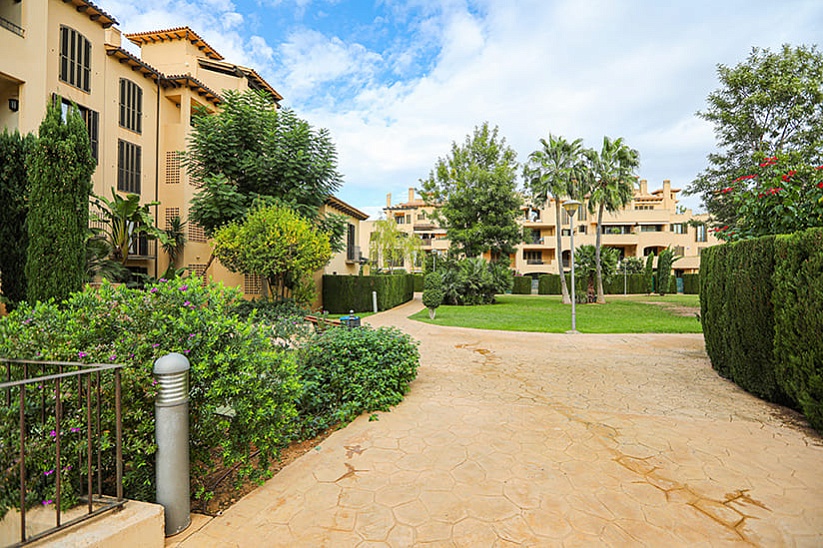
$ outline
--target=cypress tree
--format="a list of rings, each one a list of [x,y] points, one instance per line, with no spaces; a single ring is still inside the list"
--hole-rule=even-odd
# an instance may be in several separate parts
[[[47,108],[46,116],[40,126],[38,140],[26,162],[30,186],[30,206],[28,220],[28,254],[25,272],[28,283],[27,297],[30,302],[43,301],[54,297],[59,303],[73,292],[81,290],[85,280],[86,246],[89,218],[89,198],[92,188],[91,177],[96,164],[92,156],[87,130],[75,104],[67,111],[65,122],[62,117],[59,98]]]
[[[26,221],[28,206],[29,189],[26,171],[25,160],[35,141],[35,137],[30,134],[22,136],[15,130],[12,134],[5,129],[0,136],[0,205],[0,242],[4,242],[3,251],[0,255],[0,282],[2,293],[11,303],[7,308],[12,309],[14,305],[26,299],[26,288],[25,269],[28,240]]]
[[[645,265],[644,273],[644,278],[646,290],[648,294],[652,294],[654,291],[654,274],[653,263],[655,255],[652,251],[647,257]]]

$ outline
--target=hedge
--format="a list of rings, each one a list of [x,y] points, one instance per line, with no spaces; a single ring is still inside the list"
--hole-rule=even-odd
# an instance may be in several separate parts
[[[323,298],[323,308],[331,314],[342,314],[350,311],[363,312],[373,310],[372,291],[377,291],[378,311],[386,310],[411,300],[414,292],[414,276],[407,274],[395,274],[391,275],[356,276],[336,275],[324,275],[322,292]]]
[[[823,243],[823,229],[812,229],[792,235],[778,236],[775,242],[775,271],[773,279],[774,291],[773,295],[775,336],[774,351],[777,379],[783,391],[791,397],[812,425],[819,431],[823,431],[823,336]]]
[[[801,410],[814,428],[823,432],[823,341],[819,335],[823,332],[823,229],[816,228],[791,235],[772,236],[709,248],[704,251],[701,261],[700,289],[701,315],[707,352],[715,369],[748,391],[771,401],[793,406]]]
[[[414,287],[414,292],[420,292],[424,291],[424,280],[425,276],[422,274],[414,274],[412,275]]]
[[[684,294],[699,294],[699,274],[683,274],[682,276],[683,280]]]
[[[539,276],[538,287],[538,294],[543,295],[557,295],[561,294],[561,288],[560,279],[558,274],[547,274]],[[631,274],[626,277],[627,286],[629,294],[641,294],[646,293],[645,288],[645,283],[643,274]],[[624,277],[617,273],[612,279],[604,283],[604,290],[606,294],[623,294],[624,290]],[[587,288],[586,281],[576,277],[575,282],[577,292],[586,292]],[[567,287],[570,287],[570,275],[566,274]],[[674,287],[676,290],[676,281]]]
[[[512,291],[512,294],[531,294],[532,286],[532,278],[528,276],[514,276],[514,283]]]
[[[635,274],[629,274],[624,278],[624,274],[618,273],[613,276],[608,282],[604,282],[604,290],[606,294],[624,294],[624,282],[627,294],[642,294],[646,293],[646,283],[643,273]]]

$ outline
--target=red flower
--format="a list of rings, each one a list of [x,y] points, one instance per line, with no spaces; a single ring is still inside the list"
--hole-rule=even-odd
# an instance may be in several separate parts
[[[788,182],[796,173],[796,171],[794,170],[790,170],[788,173],[783,175],[782,178],[782,179],[784,182]]]
[[[734,182],[739,182],[739,181],[752,179],[758,176],[755,174],[749,174],[751,175],[747,175],[741,176],[734,180]]]
[[[819,166],[814,168],[816,170],[823,170],[823,165]]]
[[[763,162],[762,162],[758,165],[761,167],[765,167],[776,164],[777,162],[777,158],[776,156],[774,157],[766,157]]]
[[[780,191],[784,190],[780,187],[774,187],[776,188],[772,188],[767,192],[772,195],[778,194]]]
[[[733,191],[733,187],[727,187],[720,190],[721,194],[726,194]]]
[[[823,181],[822,181],[817,184],[817,187],[823,189]]]

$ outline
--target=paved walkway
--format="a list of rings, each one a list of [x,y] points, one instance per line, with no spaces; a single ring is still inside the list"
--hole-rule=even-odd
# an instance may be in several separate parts
[[[428,326],[405,318],[421,307],[419,300],[369,318],[373,325],[396,325],[421,341],[422,368],[404,403],[370,423],[365,415],[331,437],[214,520],[200,516],[188,531],[166,543],[172,546],[472,546],[727,546],[823,546],[823,439],[807,431],[793,415],[750,396],[712,372],[699,335],[571,335],[510,333]]]

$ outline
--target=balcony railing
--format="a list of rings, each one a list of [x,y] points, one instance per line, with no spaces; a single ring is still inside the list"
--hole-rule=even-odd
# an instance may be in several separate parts
[[[543,265],[544,261],[541,259],[527,259],[527,262],[526,260],[527,265]]]
[[[0,472],[4,485],[5,504],[18,507],[19,534],[12,538],[0,538],[1,545],[21,545],[30,543],[105,512],[120,508],[124,503],[122,484],[123,465],[122,448],[120,364],[84,364],[68,362],[19,360],[0,358],[0,368],[5,367],[5,382],[0,383],[1,404],[8,418],[16,415],[17,419],[0,425],[0,456],[3,460]],[[54,512],[54,526],[26,522],[29,515],[43,514],[44,510]],[[75,496],[82,504],[72,509],[73,518],[64,520],[63,504]],[[110,431],[114,429],[113,454],[102,447],[111,445]],[[15,519],[14,512],[8,512],[4,520]],[[103,495],[104,484],[110,494]],[[31,498],[52,497],[42,501]],[[32,511],[33,504],[40,508]],[[108,415],[113,408],[114,416]]]
[[[5,18],[0,17],[0,27],[6,28],[8,30],[22,37],[24,37],[25,32],[23,28],[19,26]]]

